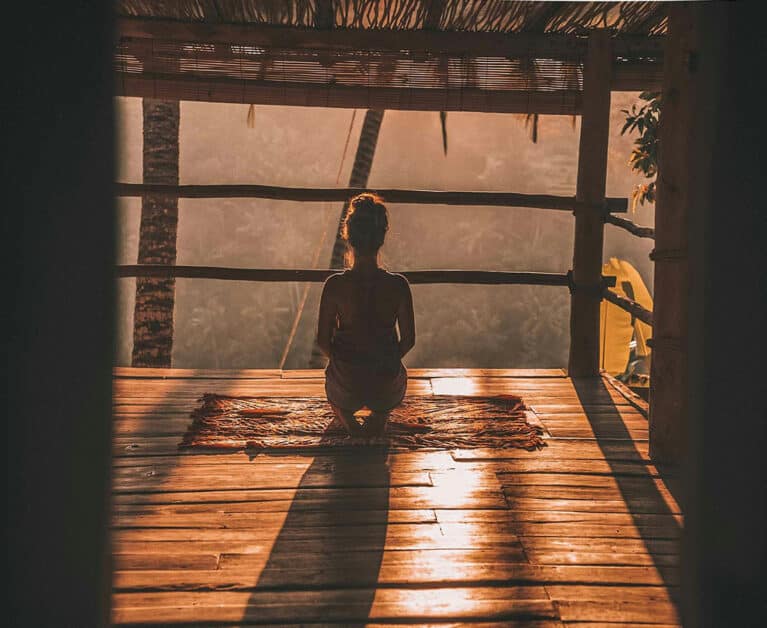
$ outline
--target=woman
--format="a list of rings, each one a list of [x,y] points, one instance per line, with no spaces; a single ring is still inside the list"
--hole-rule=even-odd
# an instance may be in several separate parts
[[[412,296],[407,278],[399,274],[390,273],[379,266],[378,254],[388,229],[388,212],[380,197],[371,193],[363,193],[353,198],[342,227],[342,236],[347,243],[347,260],[352,259],[351,269],[331,275],[324,283],[320,306],[317,339],[319,346],[328,358],[325,387],[327,398],[339,420],[352,437],[375,437],[383,434],[390,411],[402,402],[407,386],[407,372],[400,359],[416,344]],[[353,413],[366,406],[371,412],[363,426],[357,422]],[[395,326],[399,325],[399,339]]]

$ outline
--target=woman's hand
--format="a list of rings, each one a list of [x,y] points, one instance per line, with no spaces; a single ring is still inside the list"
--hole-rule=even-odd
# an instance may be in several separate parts
[[[337,304],[335,297],[336,292],[335,288],[336,282],[335,275],[331,275],[324,283],[320,303],[317,333],[317,342],[319,347],[326,357],[330,358],[332,333],[336,323]]]
[[[415,328],[413,304],[412,295],[409,283],[404,276],[398,275],[402,277],[401,290],[401,296],[397,314],[397,318],[400,335],[399,347],[400,359],[415,345]]]

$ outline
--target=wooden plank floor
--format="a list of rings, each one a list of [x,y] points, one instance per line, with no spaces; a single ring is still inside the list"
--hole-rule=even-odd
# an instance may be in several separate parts
[[[322,371],[136,369],[116,368],[114,380],[113,557],[113,621],[114,625],[156,624],[199,625],[453,625],[465,623],[511,627],[678,625],[679,539],[683,520],[676,500],[659,470],[648,460],[648,424],[642,413],[605,379],[570,380],[560,370],[410,369],[408,394],[519,394],[533,407],[547,434],[547,447],[537,452],[486,449],[389,453],[376,449],[314,454],[179,453],[177,446],[201,393],[291,395],[325,395]]]

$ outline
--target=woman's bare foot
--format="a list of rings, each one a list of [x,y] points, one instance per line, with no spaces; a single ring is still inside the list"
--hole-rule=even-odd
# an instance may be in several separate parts
[[[384,435],[386,423],[389,417],[390,412],[382,412],[372,411],[370,415],[365,422],[363,428],[367,437],[372,438],[379,438]]]
[[[344,427],[349,435],[354,438],[363,438],[367,436],[366,432],[363,428],[357,421],[352,411],[346,410],[338,407],[331,403],[331,407],[336,415],[337,419]]]

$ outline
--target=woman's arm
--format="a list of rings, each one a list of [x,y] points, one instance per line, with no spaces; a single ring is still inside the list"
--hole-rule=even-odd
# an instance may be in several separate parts
[[[323,353],[329,358],[330,356],[332,332],[336,324],[336,314],[337,308],[333,294],[334,292],[331,282],[332,276],[324,282],[320,303],[317,333],[317,343]]]
[[[400,335],[399,347],[400,359],[415,345],[415,328],[413,304],[412,295],[409,283],[405,277],[401,275],[402,279],[402,294],[398,308],[397,317]]]

